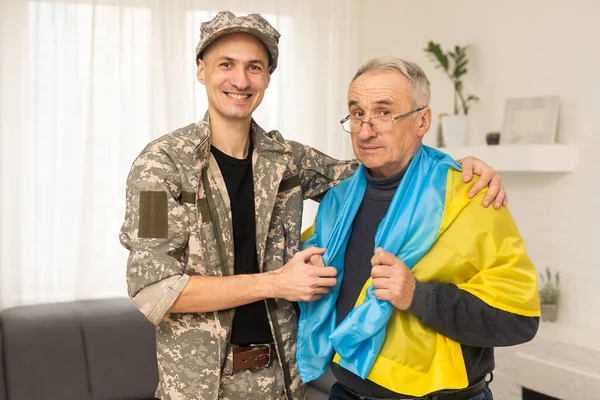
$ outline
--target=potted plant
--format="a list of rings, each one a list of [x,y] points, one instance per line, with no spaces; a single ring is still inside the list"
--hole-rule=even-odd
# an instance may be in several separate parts
[[[436,64],[436,68],[442,69],[451,81],[454,89],[454,114],[441,116],[441,131],[446,146],[463,146],[467,144],[468,132],[468,122],[467,117],[469,110],[471,104],[479,100],[477,96],[464,94],[463,78],[468,71],[467,66],[469,61],[467,57],[467,46],[455,46],[453,51],[444,52],[439,44],[429,40],[428,46],[424,50]]]
[[[560,290],[559,286],[560,278],[558,272],[552,274],[550,268],[546,268],[545,275],[540,273],[540,284],[539,295],[541,306],[541,317],[543,321],[557,321],[558,305],[560,298]]]

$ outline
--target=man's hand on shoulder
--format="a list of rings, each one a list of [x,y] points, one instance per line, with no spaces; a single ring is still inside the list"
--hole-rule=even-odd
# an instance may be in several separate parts
[[[274,297],[279,298],[284,298],[290,301],[313,301],[319,299],[325,294],[329,292],[330,287],[334,286],[337,282],[336,278],[337,272],[336,268],[324,266],[321,256],[325,251],[323,248],[311,247],[295,254],[289,262],[281,268],[273,272],[273,285],[275,289]]]
[[[371,276],[373,279],[373,286],[375,289],[375,295],[378,299],[388,301],[398,309],[405,310],[409,307],[412,301],[416,285],[416,279],[404,262],[381,248],[377,248],[374,255],[371,260],[372,265]]]
[[[463,181],[466,183],[471,181],[474,174],[481,177],[473,186],[469,192],[469,197],[472,198],[484,188],[489,186],[488,191],[482,203],[484,207],[488,207],[493,201],[494,208],[498,209],[502,206],[507,206],[508,202],[508,198],[504,189],[501,177],[492,167],[475,157],[471,156],[456,161],[463,167]]]

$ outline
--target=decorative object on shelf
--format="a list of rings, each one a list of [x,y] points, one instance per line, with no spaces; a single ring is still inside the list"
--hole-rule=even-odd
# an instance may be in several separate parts
[[[486,135],[486,143],[489,145],[498,145],[500,141],[500,132],[491,132]]]
[[[495,170],[499,172],[524,172],[547,173],[571,173],[577,169],[578,154],[576,145],[558,144],[544,145],[546,144],[533,144],[523,145],[505,144],[503,138],[500,145],[490,145],[484,144],[479,146],[449,147],[444,148],[443,151],[455,159],[460,159],[469,155],[473,155],[481,159],[486,161],[489,165],[493,165]]]
[[[539,294],[541,306],[541,317],[543,321],[556,321],[558,313],[558,306],[560,299],[560,287],[559,289],[560,278],[558,272],[552,274],[551,270],[547,266],[545,274],[540,274],[540,285]]]
[[[556,134],[560,101],[558,96],[546,96],[544,97],[516,98],[510,98],[506,100],[502,132],[503,144],[554,144],[556,140]]]
[[[424,50],[436,64],[436,68],[441,68],[452,82],[454,90],[454,115],[446,115],[441,118],[441,130],[444,143],[447,147],[466,146],[468,138],[468,124],[467,115],[469,110],[470,104],[479,100],[477,96],[471,95],[465,96],[463,92],[463,77],[467,72],[468,59],[467,56],[467,46],[455,46],[453,51],[444,52],[439,44],[429,40],[428,46]]]
[[[458,147],[467,146],[468,142],[468,132],[469,132],[467,115],[446,115],[441,120],[441,130],[444,143],[448,147]]]

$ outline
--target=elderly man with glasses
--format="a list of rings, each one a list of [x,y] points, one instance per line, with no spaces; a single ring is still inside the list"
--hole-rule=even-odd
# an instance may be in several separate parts
[[[467,194],[474,184],[462,182],[459,165],[447,155],[421,143],[431,124],[432,113],[429,107],[429,82],[421,68],[413,63],[391,58],[369,60],[356,74],[348,91],[349,115],[340,121],[344,130],[350,134],[354,151],[361,165],[353,176],[330,190],[321,203],[314,225],[302,247],[315,246],[328,249],[323,255],[311,256],[311,263],[336,267],[338,282],[320,300],[301,304],[297,359],[300,373],[304,381],[316,380],[330,366],[338,382],[331,388],[330,399],[492,399],[488,385],[494,365],[494,347],[515,345],[532,339],[537,332],[540,311],[535,270],[508,209],[494,210],[483,208],[477,200],[486,195],[484,190],[471,199]]]

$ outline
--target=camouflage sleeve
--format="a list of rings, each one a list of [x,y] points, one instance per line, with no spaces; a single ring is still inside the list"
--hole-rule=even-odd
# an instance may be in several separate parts
[[[169,309],[188,283],[190,277],[184,274],[184,270],[188,235],[188,215],[178,200],[181,195],[181,183],[177,168],[171,158],[156,144],[152,144],[135,160],[127,179],[125,220],[120,232],[120,241],[130,252],[127,264],[127,280],[129,297],[153,324],[159,324]]]
[[[337,160],[311,147],[295,142],[290,142],[292,146],[295,162],[299,170],[299,174],[304,199],[312,199],[316,201],[320,201],[328,190],[343,180],[351,176],[358,166],[358,160]]]

